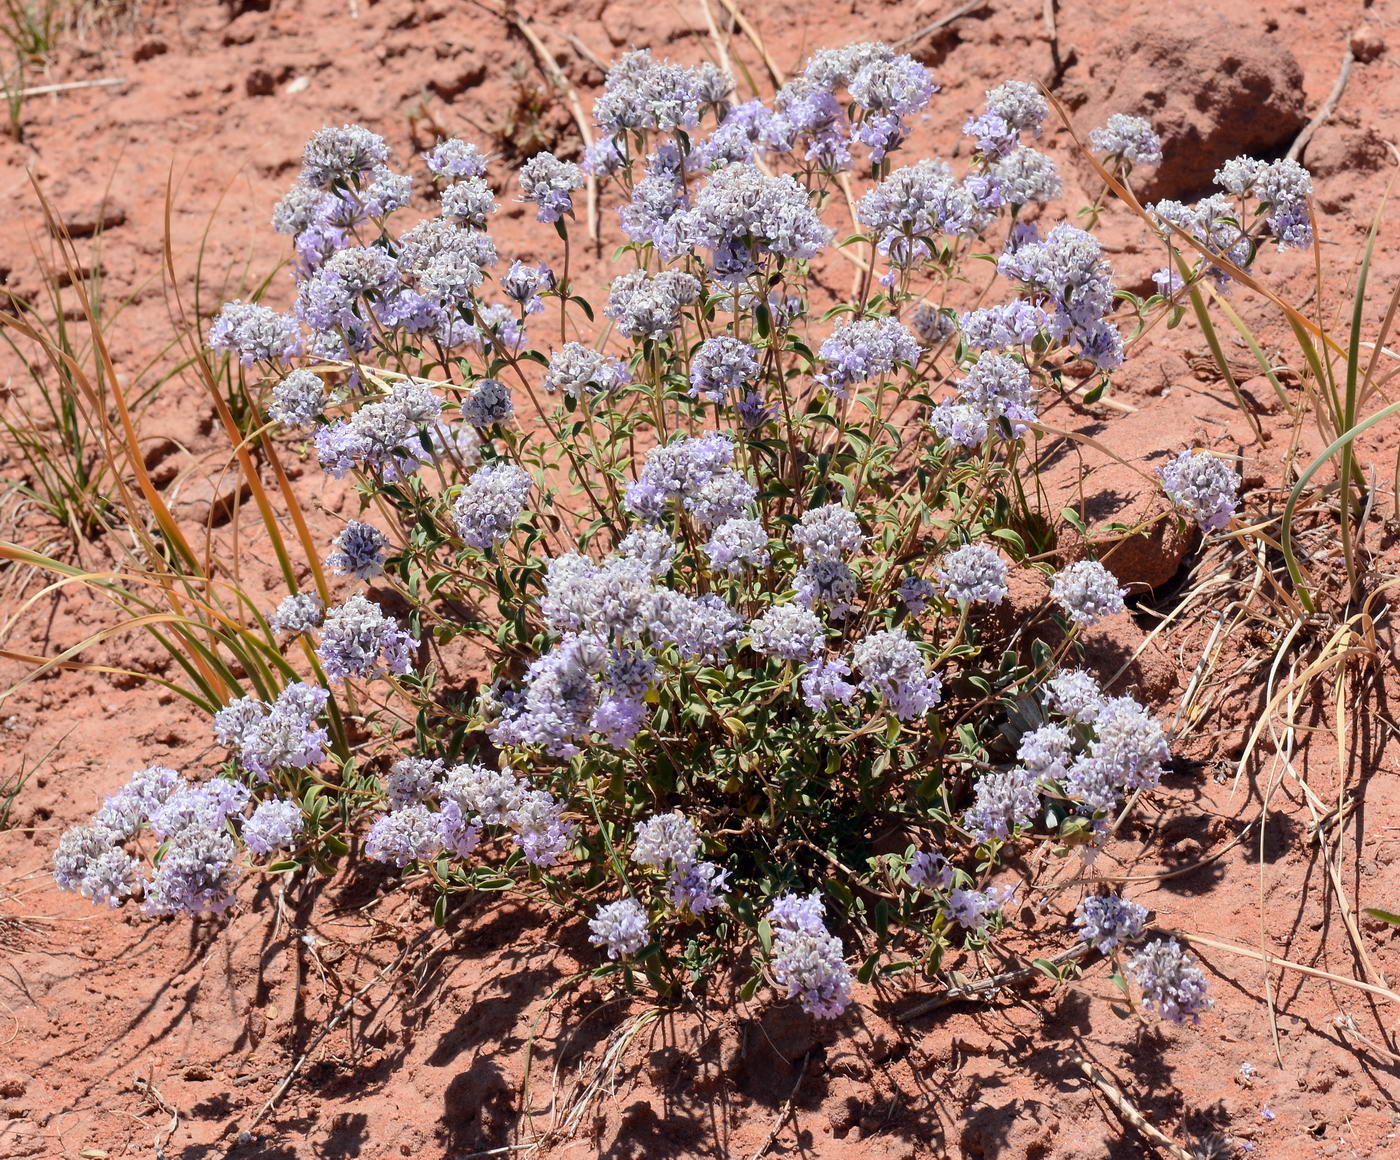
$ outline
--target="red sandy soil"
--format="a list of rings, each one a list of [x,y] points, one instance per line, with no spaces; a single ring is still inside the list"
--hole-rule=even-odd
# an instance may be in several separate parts
[[[46,869],[56,839],[140,767],[156,762],[195,772],[217,759],[206,722],[152,685],[68,671],[25,686],[0,707],[0,774],[54,753],[24,787],[0,844],[0,1156],[297,1157],[511,1155],[552,1128],[555,1155],[1072,1158],[1142,1157],[1152,1146],[1075,1061],[1082,1056],[1160,1130],[1204,1156],[1397,1157],[1398,1011],[1393,999],[1259,960],[1266,954],[1381,988],[1400,972],[1396,929],[1356,913],[1358,907],[1400,908],[1400,819],[1392,637],[1380,629],[1380,663],[1349,680],[1343,760],[1325,701],[1291,707],[1299,730],[1289,764],[1267,735],[1237,775],[1237,762],[1262,708],[1273,629],[1259,623],[1226,641],[1217,681],[1163,790],[1142,804],[1095,867],[1155,911],[1155,923],[1253,953],[1196,943],[1216,1003],[1198,1027],[1149,1029],[1110,1010],[1115,991],[1101,962],[1071,989],[1039,982],[901,1023],[910,995],[865,987],[845,1020],[821,1026],[767,998],[645,1023],[591,1102],[580,1102],[611,1041],[647,1004],[595,985],[562,986],[595,959],[578,931],[509,903],[466,903],[434,934],[419,892],[376,867],[347,872],[318,891],[246,882],[229,917],[195,924],[97,910],[54,889]],[[159,263],[168,182],[179,290],[192,310],[202,241],[202,311],[273,273],[285,252],[266,222],[313,129],[354,119],[386,135],[401,160],[432,141],[436,126],[493,147],[515,82],[548,87],[527,42],[483,8],[450,0],[307,0],[249,4],[193,0],[119,8],[61,41],[41,82],[123,77],[125,84],[29,98],[20,141],[0,139],[0,264],[11,292],[35,297],[49,252],[28,171],[72,226],[92,217],[107,190],[107,228],[79,250],[103,274],[114,359],[124,379],[146,384],[177,363]],[[1311,116],[1330,91],[1354,28],[1359,57],[1335,115],[1309,146],[1332,286],[1320,304],[1335,314],[1394,163],[1385,143],[1400,133],[1399,2],[1241,3],[1225,6],[1234,27],[1200,62],[1162,62],[1156,88],[1201,108],[1250,53],[1287,48],[1301,67],[1301,106]],[[1012,76],[1048,80],[1090,118],[1108,93],[1126,109],[1124,56],[1147,22],[1187,28],[1202,18],[1181,4],[1059,5],[1057,79],[1041,0],[990,0],[914,46],[944,87],[906,157],[949,154],[984,89]],[[1117,379],[1115,407],[1050,413],[1147,465],[1192,442],[1240,449],[1254,505],[1272,503],[1292,446],[1302,464],[1321,447],[1315,433],[1292,431],[1261,377],[1244,383],[1266,411],[1262,444],[1207,361],[1200,335],[1187,326],[1149,342]],[[587,101],[607,60],[642,45],[691,63],[713,51],[700,3],[528,1],[519,6]],[[1091,650],[1170,719],[1208,643],[1213,620],[1198,609],[1171,633],[1147,634],[1210,560],[1163,582],[1138,615],[1091,635]],[[227,459],[204,397],[176,376],[143,412],[142,430],[177,515],[198,535]],[[811,49],[876,35],[894,43],[956,7],[953,3],[777,3],[746,6],[779,66],[791,72]],[[1064,946],[1076,867],[1030,858],[1024,945]],[[71,594],[41,602],[4,647],[53,653],[106,623],[107,608]],[[1123,210],[1111,210],[1100,230],[1127,284],[1156,266]],[[552,259],[551,239],[506,199],[495,229],[503,255]],[[311,469],[299,481],[319,533],[329,538],[346,498]],[[1301,256],[1268,254],[1258,268],[1281,292],[1304,299],[1311,272]],[[1103,521],[1155,501],[1117,495],[1106,467],[1092,475]],[[247,532],[244,583],[278,589],[266,544]],[[158,671],[158,652],[135,639],[93,655],[108,662]],[[1400,273],[1395,230],[1383,234],[1373,277],[1388,295]],[[1064,207],[1083,203],[1066,131],[1045,137],[1069,178]],[[561,105],[541,127],[562,153],[578,149],[577,129]],[[1382,433],[1363,449],[1382,481],[1393,473],[1395,437]],[[1244,294],[1235,305],[1281,343],[1271,308]],[[305,1052],[306,1064],[269,1116],[253,1120]],[[1376,573],[1393,572],[1394,544],[1371,543]],[[971,978],[1005,969],[991,954],[959,968]],[[268,297],[285,303],[291,280],[280,271]],[[732,49],[759,72],[753,49],[739,36]],[[1139,566],[1186,547],[1154,544]],[[601,263],[580,276],[593,289],[608,275]],[[89,567],[105,563],[100,543],[85,550]],[[12,579],[4,600],[37,590]],[[604,254],[617,237],[606,209]]]

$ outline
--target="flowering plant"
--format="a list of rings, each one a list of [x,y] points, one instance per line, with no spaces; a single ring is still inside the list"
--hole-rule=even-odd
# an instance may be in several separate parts
[[[541,152],[519,171],[519,195],[559,237],[559,269],[501,260],[487,228],[498,204],[477,148],[446,139],[425,155],[436,213],[401,229],[413,192],[382,139],[357,125],[322,130],[307,143],[302,177],[273,215],[295,246],[295,311],[235,301],[212,324],[209,344],[268,377],[266,411],[277,427],[309,436],[322,469],[352,482],[362,509],[337,535],[327,564],[355,586],[337,602],[326,591],[292,593],[267,617],[267,633],[306,643],[308,671],[272,696],[232,698],[213,723],[228,758],[219,776],[194,784],[170,769],[145,769],[55,856],[59,883],[115,905],[138,896],[151,914],[218,911],[230,904],[240,864],[275,873],[315,872],[355,850],[431,882],[440,918],[454,895],[516,888],[581,916],[603,972],[639,971],[663,994],[696,993],[741,946],[754,948],[749,993],[764,979],[818,1017],[840,1014],[856,977],[939,966],[948,947],[991,938],[1016,894],[1003,869],[1007,846],[1041,837],[1078,845],[1100,842],[1128,797],[1158,784],[1169,744],[1146,706],[1108,693],[1074,661],[1079,626],[1123,613],[1125,591],[1101,561],[1060,558],[1035,480],[1038,400],[1122,363],[1124,334],[1219,268],[1181,258],[1172,229],[1187,230],[1243,266],[1266,236],[1305,245],[1307,178],[1293,163],[1234,162],[1221,176],[1226,195],[1157,209],[1166,264],[1152,299],[1120,293],[1094,236],[1066,223],[1044,231],[1026,213],[1060,195],[1054,162],[1033,147],[1048,107],[1034,85],[1004,83],[965,128],[975,147],[965,174],[935,159],[896,168],[891,159],[937,88],[925,67],[879,43],[818,53],[770,102],[734,103],[728,76],[631,53],[611,71],[595,112],[600,137],[578,164]],[[605,303],[589,303],[570,279],[576,197],[586,180],[617,192],[624,243]],[[1207,531],[1229,525],[1239,477],[1208,454],[1184,455],[1164,473],[1168,494]],[[1093,139],[1119,178],[1161,156],[1150,125],[1119,115]],[[1140,907],[1096,894],[1080,912],[1084,941],[1112,948],[1143,933]],[[1201,1008],[1201,989],[1175,944],[1151,944],[1134,964],[1171,960],[1177,982],[1149,993],[1173,1018]],[[821,301],[807,272],[844,254],[861,272],[850,301]],[[974,293],[970,274],[990,262],[996,277]],[[833,246],[842,208],[858,232]],[[870,179],[858,201],[849,180],[859,167]]]

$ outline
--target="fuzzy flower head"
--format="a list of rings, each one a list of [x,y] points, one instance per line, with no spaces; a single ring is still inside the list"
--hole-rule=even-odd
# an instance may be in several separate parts
[[[827,930],[824,921],[824,907],[817,893],[806,896],[784,894],[775,899],[767,917],[774,933],[769,969],[775,984],[788,998],[798,999],[804,1011],[821,1018],[837,1018],[849,1004],[853,977],[844,960],[844,949],[840,940]]]
[[[561,160],[549,152],[542,152],[532,157],[521,166],[518,176],[523,201],[534,203],[537,207],[537,221],[544,223],[552,223],[573,212],[572,193],[584,184],[583,174],[575,163]]]
[[[987,544],[967,544],[946,555],[937,574],[945,595],[951,600],[961,602],[999,604],[1007,593],[1007,567],[997,551]]]
[[[385,550],[389,545],[387,538],[377,528],[362,522],[351,520],[334,539],[334,550],[326,559],[327,566],[338,575],[352,575],[361,579],[369,579],[382,574]]]
[[[1158,1012],[1161,1017],[1173,1023],[1199,1022],[1200,1014],[1209,1009],[1213,1002],[1207,997],[1207,979],[1192,954],[1175,939],[1160,938],[1149,941],[1129,962],[1129,969],[1142,991],[1143,1005]]]
[[[410,653],[419,643],[392,618],[386,615],[379,606],[360,594],[355,594],[339,607],[329,610],[325,619],[317,654],[329,679],[337,683],[352,677],[371,679],[386,674],[403,675],[410,671]]]
[[[1240,477],[1223,459],[1207,452],[1184,452],[1159,471],[1167,495],[1183,512],[1197,521],[1204,532],[1223,530],[1238,510]]]
[[[1149,913],[1146,908],[1116,895],[1090,895],[1082,900],[1076,910],[1074,924],[1078,929],[1080,939],[1106,956],[1141,935]]]
[[[1114,112],[1104,126],[1091,130],[1088,141],[1092,150],[1122,161],[1128,168],[1159,163],[1162,159],[1161,143],[1150,122],[1143,118]]]
[[[670,813],[656,815],[634,826],[635,841],[630,856],[633,862],[655,869],[665,869],[670,865],[683,868],[693,865],[698,859],[701,852],[701,841],[693,823],[677,810]]]
[[[792,532],[793,542],[803,548],[810,559],[836,559],[859,550],[866,540],[856,513],[840,504],[834,503],[807,509]]]
[[[745,385],[758,376],[759,368],[755,349],[747,343],[729,336],[717,336],[704,341],[691,359],[691,396],[721,403],[733,395],[741,393]]]
[[[852,655],[855,667],[861,672],[860,688],[881,698],[900,720],[907,721],[924,715],[937,703],[941,695],[941,683],[938,677],[928,672],[926,664],[917,644],[901,630],[880,630],[864,638],[855,645]]]
[[[799,603],[775,605],[749,624],[750,646],[758,653],[792,661],[811,659],[821,647],[825,637],[825,627],[819,617],[809,608]]]
[[[561,390],[571,399],[590,398],[613,390],[629,381],[630,374],[621,362],[576,342],[569,342],[551,356],[544,382],[546,390],[550,392]]]
[[[1061,670],[1045,684],[1046,701],[1049,707],[1078,723],[1092,725],[1107,702],[1098,681],[1083,669]]]
[[[910,883],[922,890],[931,891],[946,891],[951,887],[954,880],[954,869],[945,856],[939,851],[920,850],[914,855],[907,872]]]
[[[589,922],[590,935],[589,940],[593,945],[607,948],[609,959],[630,958],[648,944],[650,937],[646,911],[634,898],[625,899],[600,905],[594,917]]]
[[[312,188],[327,189],[336,184],[357,183],[372,170],[386,164],[389,158],[388,146],[382,137],[358,125],[350,124],[338,128],[328,127],[317,131],[307,142],[303,154],[302,184]]]
[[[285,597],[268,617],[268,625],[274,632],[299,635],[311,632],[321,624],[324,616],[324,604],[316,593],[297,593]]]
[[[888,318],[842,321],[820,347],[819,358],[824,369],[815,377],[840,398],[848,397],[850,387],[858,383],[889,375],[897,365],[916,363],[922,350],[909,331],[895,319]]]
[[[300,808],[295,802],[284,799],[270,799],[259,804],[243,826],[241,833],[245,846],[256,856],[265,857],[272,853],[291,849],[304,827],[304,817]]]
[[[617,322],[620,330],[630,338],[660,341],[679,326],[683,309],[697,301],[700,294],[700,283],[694,276],[680,271],[665,270],[653,276],[640,269],[619,276],[611,283],[605,314]]]
[[[480,551],[488,551],[508,540],[524,510],[533,484],[528,472],[514,463],[498,461],[484,465],[476,470],[453,506],[453,519],[459,535],[465,544]]]
[[[713,569],[733,574],[741,572],[745,569],[765,567],[770,561],[769,540],[767,533],[756,519],[741,516],[728,519],[716,527],[704,548]]]
[[[1092,625],[1125,609],[1124,596],[1127,590],[1119,585],[1112,573],[1096,560],[1082,560],[1070,565],[1056,573],[1052,581],[1051,594],[1075,624]]]
[[[964,815],[964,825],[979,842],[1010,837],[1017,830],[1030,826],[1035,820],[1040,800],[1035,773],[1018,767],[1010,770],[985,774],[976,782],[974,803]]]
[[[1027,82],[1014,80],[1006,82],[987,92],[984,110],[966,122],[962,132],[974,139],[978,152],[989,158],[1001,157],[1016,148],[1024,131],[1040,137],[1041,125],[1048,111],[1047,102],[1036,86]]]
[[[463,179],[484,177],[487,167],[487,159],[476,145],[456,138],[449,138],[441,141],[422,156],[425,164],[434,177],[442,181],[457,181]]]
[[[283,361],[300,348],[300,333],[294,319],[260,304],[234,300],[224,306],[209,329],[208,346],[217,351],[227,351],[236,355],[241,365],[250,367],[259,362],[269,363]]]
[[[323,381],[320,376],[307,369],[298,369],[293,371],[273,387],[272,400],[268,407],[269,417],[289,428],[308,427],[314,425],[315,421],[323,416],[327,397]]]

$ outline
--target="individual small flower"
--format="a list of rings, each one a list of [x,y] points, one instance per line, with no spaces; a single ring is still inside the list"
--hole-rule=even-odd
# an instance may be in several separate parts
[[[677,910],[699,916],[708,911],[725,905],[724,893],[728,886],[728,872],[713,863],[701,861],[684,868],[678,865],[672,870],[668,883],[668,895],[672,904]]]
[[[236,354],[240,363],[247,368],[259,362],[271,363],[285,360],[300,347],[300,332],[294,319],[260,304],[234,300],[225,305],[210,327],[207,340],[211,349]]]
[[[323,382],[320,376],[307,369],[295,369],[273,387],[272,400],[268,407],[268,414],[275,421],[292,428],[312,426],[323,415],[327,396]]]
[[[600,905],[594,917],[589,921],[590,943],[596,946],[606,947],[609,959],[630,958],[648,944],[650,937],[646,911],[634,898],[624,899]]]
[[[1204,451],[1184,452],[1159,471],[1167,496],[1182,510],[1197,521],[1204,532],[1223,530],[1238,509],[1238,491],[1241,482],[1240,477],[1223,459]]]
[[[652,869],[666,869],[668,864],[683,868],[693,865],[698,859],[702,848],[700,838],[693,823],[678,810],[657,815],[634,825],[634,844],[630,856],[632,861]]]
[[[775,933],[769,965],[775,985],[789,997],[799,1000],[803,1010],[820,1018],[837,1018],[849,1004],[853,977],[844,960],[844,949],[840,940],[827,930],[824,923],[824,908],[818,895],[814,893],[807,897],[785,894],[775,899],[767,917]]]
[[[815,377],[841,398],[846,398],[853,384],[889,375],[899,363],[912,364],[918,360],[921,349],[911,334],[894,318],[842,321],[820,347],[818,356],[824,369]]]
[[[801,680],[804,703],[815,712],[822,712],[833,703],[849,704],[858,690],[856,686],[844,679],[852,674],[850,663],[842,657],[828,659],[816,658],[810,662]]]
[[[797,603],[775,605],[749,623],[750,646],[757,652],[790,661],[808,660],[820,649],[825,637],[825,627],[819,617],[807,607]]]
[[[337,183],[358,183],[365,174],[387,163],[389,156],[388,147],[383,138],[359,125],[350,124],[339,128],[329,127],[319,130],[308,140],[303,152],[303,167],[300,179],[304,185],[325,190]]]
[[[588,398],[609,392],[629,381],[630,375],[622,363],[577,342],[569,342],[551,356],[544,384],[547,391],[562,390],[571,399]]]
[[[1147,908],[1115,895],[1090,895],[1082,900],[1076,910],[1074,924],[1079,930],[1081,940],[1106,955],[1140,936],[1148,915]]]
[[[1199,1022],[1200,1014],[1213,1005],[1206,995],[1207,980],[1192,954],[1180,945],[1176,939],[1159,938],[1149,941],[1129,962],[1129,969],[1142,990],[1144,1006],[1156,1010],[1161,1017],[1173,1023]]]
[[[366,838],[365,850],[369,857],[377,861],[391,863],[401,868],[411,863],[430,861],[442,848],[441,832],[436,815],[423,803],[412,803],[382,815],[373,823]]]
[[[758,376],[759,368],[755,349],[747,343],[728,336],[719,336],[705,340],[692,358],[690,376],[692,397],[699,397],[718,403],[726,401],[731,395],[741,393],[746,383]]]
[[[389,545],[388,538],[374,526],[351,519],[333,541],[335,549],[326,559],[325,564],[338,575],[352,575],[362,579],[370,579],[382,573],[385,550]]]
[[[286,799],[269,799],[259,804],[251,816],[243,824],[241,835],[245,845],[255,856],[264,857],[276,851],[290,850],[304,827],[304,817],[299,804]]]
[[[544,223],[557,222],[560,218],[573,212],[572,192],[584,184],[583,174],[576,164],[561,160],[549,152],[541,152],[530,158],[519,170],[518,177],[523,201],[536,203],[537,209],[537,221]]]
[[[527,471],[513,463],[498,461],[481,466],[475,471],[453,506],[453,519],[459,535],[467,546],[483,551],[491,550],[508,539],[524,511],[533,483]]]
[[[361,594],[355,594],[343,604],[327,612],[317,653],[328,679],[337,683],[354,676],[369,680],[385,674],[403,675],[410,671],[410,650],[416,648],[418,642],[392,618],[385,615],[381,608]]]
[[[921,850],[915,853],[907,872],[909,880],[914,886],[927,891],[947,891],[954,880],[954,870],[948,860],[941,852]]]
[[[986,927],[990,915],[996,913],[1011,901],[1013,888],[1007,887],[980,891],[969,889],[953,889],[949,895],[946,909],[949,916],[965,930],[980,932]]]
[[[1089,144],[1093,150],[1121,160],[1131,169],[1140,165],[1157,164],[1162,160],[1161,143],[1150,122],[1143,118],[1115,112],[1109,117],[1105,126],[1093,129],[1089,135]]]
[[[513,402],[510,390],[503,381],[493,378],[484,378],[477,381],[461,404],[461,412],[463,419],[474,427],[483,429],[507,422],[513,414]]]
[[[987,544],[966,544],[947,554],[944,558],[937,574],[945,595],[951,600],[971,603],[982,602],[998,605],[1007,594],[1007,567],[997,551]]]
[[[902,579],[896,591],[898,597],[912,615],[917,615],[923,612],[936,592],[933,582],[914,574],[909,574]]]
[[[763,568],[770,562],[769,537],[757,519],[739,516],[729,519],[718,525],[703,548],[714,569],[735,574],[747,568]]]
[[[1076,624],[1092,625],[1125,609],[1124,596],[1126,589],[1120,586],[1112,573],[1096,560],[1082,560],[1070,565],[1056,573],[1052,581],[1051,594]]]
[[[299,635],[311,632],[321,624],[324,616],[324,605],[319,596],[313,593],[298,593],[284,597],[268,618],[269,627],[275,632]]]
[[[1092,675],[1081,669],[1061,671],[1047,681],[1045,687],[1048,706],[1081,724],[1092,724],[1104,707],[1105,699],[1102,689]]]
[[[479,178],[485,175],[487,168],[487,159],[475,145],[456,138],[449,138],[441,141],[423,156],[426,166],[433,175],[440,180],[451,181],[468,178]]]
[[[941,682],[937,676],[929,673],[919,648],[901,629],[876,631],[857,643],[852,654],[855,667],[861,674],[860,688],[881,697],[900,720],[910,720],[924,715],[937,703],[941,695]]]

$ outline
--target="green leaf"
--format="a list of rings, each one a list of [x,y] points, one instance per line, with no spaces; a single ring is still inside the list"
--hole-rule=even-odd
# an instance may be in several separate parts
[[[1363,913],[1384,922],[1394,926],[1400,926],[1400,914],[1377,908],[1368,907],[1363,909]]]

